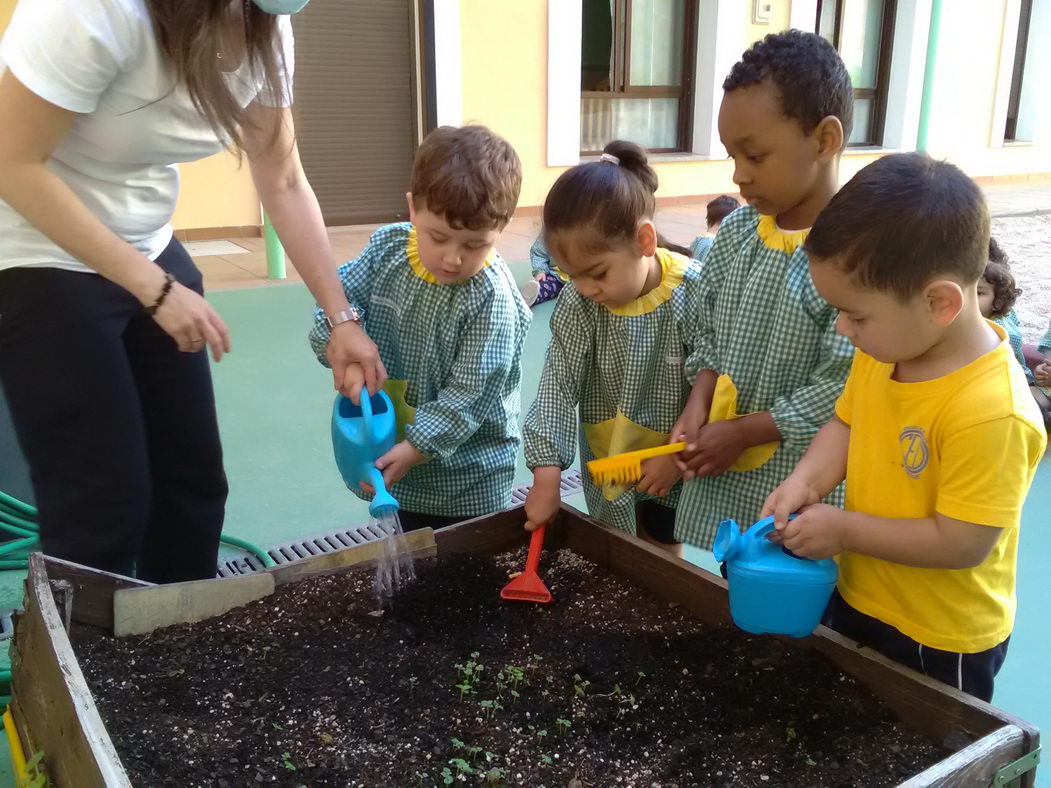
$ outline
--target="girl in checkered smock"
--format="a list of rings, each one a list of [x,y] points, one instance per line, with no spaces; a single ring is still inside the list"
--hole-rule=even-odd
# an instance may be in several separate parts
[[[653,223],[657,178],[640,146],[619,140],[608,145],[600,161],[580,165],[564,173],[553,186],[544,205],[544,240],[558,266],[570,279],[562,291],[551,320],[552,335],[536,399],[527,416],[524,430],[526,462],[534,473],[534,484],[525,503],[530,526],[549,522],[558,510],[560,472],[573,463],[578,436],[582,462],[666,443],[689,392],[682,368],[690,351],[685,337],[694,334],[684,327],[691,319],[700,266],[686,256],[664,249]],[[663,456],[645,461],[643,479],[631,490],[619,485],[598,488],[585,476],[585,496],[592,516],[678,552],[673,532],[680,474],[673,460]]]
[[[820,297],[811,280],[804,242],[815,219],[836,192],[838,161],[852,124],[853,94],[848,72],[833,46],[817,35],[791,30],[768,36],[747,51],[726,77],[718,133],[734,162],[734,180],[748,204],[730,214],[722,224],[703,265],[696,311],[698,320],[697,349],[686,370],[694,385],[687,408],[675,432],[691,445],[680,467],[686,475],[675,536],[693,545],[710,549],[718,523],[730,517],[745,527],[758,519],[766,496],[791,473],[819,427],[830,419],[850,368],[853,348],[836,330],[837,311]],[[832,494],[828,502],[842,504],[841,490]]]

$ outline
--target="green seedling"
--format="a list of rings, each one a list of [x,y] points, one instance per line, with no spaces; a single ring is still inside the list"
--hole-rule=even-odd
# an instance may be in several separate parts
[[[576,696],[584,697],[586,696],[587,688],[590,686],[591,682],[583,679],[579,674],[574,674],[573,678],[574,680],[574,688]]]
[[[785,733],[786,741],[791,742],[797,738],[797,733],[794,727],[794,722],[789,722],[785,729]]]
[[[637,671],[636,675],[637,677],[635,683],[636,687],[644,677],[646,679],[646,674],[642,671]]]
[[[470,683],[464,683],[455,685],[456,688],[460,690],[460,702],[463,702],[464,696],[466,694],[475,694],[475,691]]]
[[[552,758],[545,754],[540,754],[540,763],[541,767],[551,766],[553,762]]]
[[[281,757],[282,766],[287,770],[296,772],[297,768],[291,758],[291,754],[288,752],[282,752]]]
[[[457,769],[457,773],[467,775],[473,774],[475,770],[474,770],[469,763],[461,758],[453,758],[448,761],[449,764]]]
[[[497,785],[503,782],[506,776],[506,770],[499,767],[492,767],[483,774],[487,783],[491,785]]]
[[[452,772],[448,767],[444,767],[441,772],[442,781],[444,785],[450,785],[456,780]]]
[[[563,718],[557,718],[556,721],[556,725],[559,729],[559,733],[564,735],[572,726],[571,721]]]

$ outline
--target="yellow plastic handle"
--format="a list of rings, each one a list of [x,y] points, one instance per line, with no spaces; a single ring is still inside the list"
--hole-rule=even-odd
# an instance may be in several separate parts
[[[686,442],[677,442],[677,443],[660,446],[628,453],[620,456],[627,458],[643,460],[658,456],[679,453],[686,449]]]

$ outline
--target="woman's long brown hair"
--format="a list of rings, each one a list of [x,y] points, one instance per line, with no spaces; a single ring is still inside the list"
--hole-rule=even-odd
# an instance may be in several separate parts
[[[221,138],[225,135],[235,150],[243,151],[245,147],[244,127],[248,124],[245,111],[240,107],[224,78],[220,54],[229,40],[224,37],[224,28],[228,28],[232,5],[231,0],[147,0],[160,49],[168,57],[178,84],[185,86],[196,108]],[[254,3],[244,0],[243,23],[244,65],[262,77],[264,95],[281,96],[285,91],[286,66],[278,29],[278,18],[261,10]],[[277,137],[276,124],[269,137],[271,142]]]

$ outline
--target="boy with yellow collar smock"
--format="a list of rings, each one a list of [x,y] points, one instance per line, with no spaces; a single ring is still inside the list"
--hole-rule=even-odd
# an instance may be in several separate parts
[[[440,527],[509,507],[521,435],[519,425],[522,346],[531,318],[511,273],[493,246],[515,211],[522,180],[520,160],[510,144],[483,126],[439,127],[423,141],[414,159],[408,203],[411,222],[380,227],[358,257],[338,269],[347,298],[368,336],[374,341],[389,375],[385,388],[395,404],[402,439],[377,462],[388,488],[400,503],[402,528]],[[309,342],[323,365],[330,328],[325,316],[318,309]],[[341,390],[354,399],[362,381],[346,381]]]
[[[695,305],[698,326],[697,349],[685,370],[695,385],[672,438],[688,442],[688,451],[679,462],[685,478],[675,534],[679,539],[710,550],[718,522],[730,518],[745,526],[757,520],[766,495],[789,474],[818,428],[829,419],[849,370],[853,349],[835,330],[836,311],[823,300],[811,280],[803,243],[815,219],[837,190],[838,161],[852,125],[853,91],[847,69],[831,44],[814,34],[791,30],[768,36],[747,51],[726,77],[718,133],[734,161],[734,180],[748,204],[730,214],[722,224],[702,267],[700,293]],[[843,500],[839,491],[831,493],[833,503]]]
[[[600,161],[579,165],[560,175],[544,202],[544,237],[560,269],[571,278],[559,297],[551,322],[552,334],[536,400],[525,422],[525,455],[535,479],[525,505],[530,529],[550,521],[558,511],[560,472],[573,462],[578,434],[582,461],[665,444],[689,393],[682,366],[688,353],[683,326],[693,320],[692,296],[696,289],[700,264],[665,248],[653,224],[657,178],[642,149],[631,142],[615,141],[607,145]],[[674,537],[675,506],[679,496],[679,472],[672,457],[648,459],[643,466],[643,478],[633,490],[618,484],[597,488],[586,475],[584,487],[590,515],[678,553],[680,548]]]

